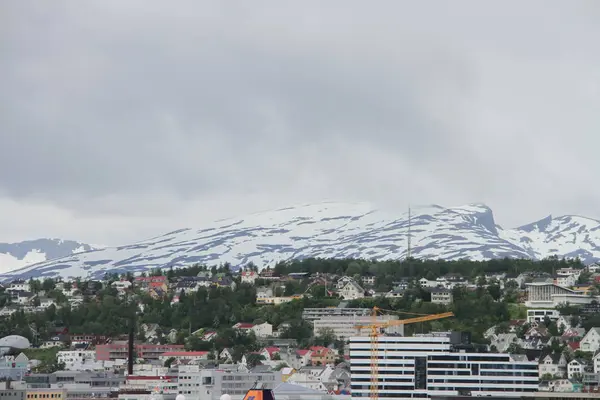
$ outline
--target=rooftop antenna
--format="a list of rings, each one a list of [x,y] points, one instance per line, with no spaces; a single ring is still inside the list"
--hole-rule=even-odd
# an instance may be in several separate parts
[[[407,260],[411,258],[411,222],[412,224],[411,215],[411,209],[409,205],[408,212],[408,226],[407,245],[407,254],[406,258]]]

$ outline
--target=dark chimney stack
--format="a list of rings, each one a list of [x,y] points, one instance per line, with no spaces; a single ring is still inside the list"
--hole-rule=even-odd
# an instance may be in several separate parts
[[[135,314],[131,315],[129,331],[128,346],[128,375],[133,375],[134,353],[134,336],[135,318]]]

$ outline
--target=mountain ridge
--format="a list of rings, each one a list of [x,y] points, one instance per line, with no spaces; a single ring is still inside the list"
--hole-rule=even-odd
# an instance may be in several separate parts
[[[183,228],[127,245],[90,250],[31,265],[0,275],[4,279],[24,278],[61,275],[67,277],[87,276],[99,278],[107,272],[140,272],[155,268],[181,267],[194,263],[212,264],[229,262],[236,267],[252,262],[261,267],[296,258],[319,257],[397,259],[405,257],[409,222],[408,213],[378,209],[367,203],[322,202],[305,204],[215,221],[201,229]],[[492,209],[483,203],[473,203],[449,208],[437,205],[418,206],[411,210],[410,225],[412,249],[410,254],[415,257],[454,260],[463,258],[480,260],[505,257],[539,259],[551,256],[581,258],[586,264],[600,260],[600,221],[580,216],[567,215],[556,217],[549,216],[513,229],[503,229],[495,220]]]

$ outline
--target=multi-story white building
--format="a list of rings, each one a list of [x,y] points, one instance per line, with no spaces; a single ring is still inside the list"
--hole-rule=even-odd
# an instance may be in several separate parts
[[[526,284],[528,297],[525,305],[529,308],[554,308],[562,304],[568,303],[574,305],[590,304],[595,299],[594,297],[581,294],[575,291],[552,283],[544,282],[533,282]]]
[[[359,331],[357,328],[358,325],[370,325],[373,321],[373,316],[354,316],[342,316],[324,317],[313,321],[313,330],[315,335],[319,335],[322,330],[332,330],[336,337],[348,339],[352,336],[368,336],[370,332],[369,328],[364,328]],[[403,325],[396,325],[384,328],[386,333],[400,334],[404,334]],[[377,323],[379,324],[394,320],[398,320],[398,316],[394,315],[380,315],[376,317],[377,319]]]
[[[97,366],[96,359],[96,354],[95,350],[81,350],[79,351],[59,351],[57,354],[57,362],[65,364],[65,370],[93,370]]]
[[[526,361],[523,356],[498,353],[476,353],[469,342],[467,335],[455,332],[413,336],[415,337],[379,336],[376,352],[378,375],[378,397],[383,398],[403,399],[426,398],[457,395],[519,397],[524,392],[538,392],[539,379],[537,362]],[[370,337],[351,337],[349,346],[350,352],[352,398],[369,398],[371,391],[370,387],[373,370],[371,363],[371,354],[372,346]]]
[[[234,370],[221,368],[217,369],[204,369],[195,364],[189,366],[180,366],[178,374],[178,390],[179,394],[183,394],[187,399],[208,400],[219,400],[222,394],[226,394],[230,395],[232,400],[241,400],[250,388],[252,388],[256,382],[261,382],[266,389],[272,389],[279,385],[282,381],[282,377],[281,372],[267,372],[255,373],[239,370]]]
[[[546,316],[551,320],[556,320],[560,317],[560,313],[554,309],[528,309],[527,312],[527,323],[540,322],[544,322]]]
[[[323,308],[305,308],[302,314],[302,318],[307,321],[313,321],[325,317],[337,317],[360,316],[367,316],[371,314],[372,310],[368,308],[356,308],[334,307],[325,307]]]
[[[430,290],[431,294],[431,302],[435,304],[443,304],[445,305],[452,304],[453,298],[452,292],[450,289],[440,288],[434,288]]]

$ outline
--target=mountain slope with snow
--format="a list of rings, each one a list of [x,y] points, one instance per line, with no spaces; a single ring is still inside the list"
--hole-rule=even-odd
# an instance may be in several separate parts
[[[398,259],[406,256],[409,225],[411,234],[412,256],[417,258],[464,259],[480,260],[505,257],[538,259],[553,255],[569,257],[579,256],[585,263],[600,260],[600,221],[575,216],[551,217],[514,229],[503,229],[496,223],[491,209],[481,203],[451,208],[434,205],[413,210],[409,223],[408,213],[397,213],[376,209],[368,204],[322,203],[287,208],[236,218],[218,221],[201,229],[182,229],[130,245],[89,251],[39,263],[4,274],[5,279],[51,276],[74,277],[78,276],[101,277],[107,272],[139,272],[155,268],[181,267],[196,263],[214,264],[226,262],[239,266],[252,262],[261,267],[283,260],[311,257],[350,257],[376,259]]]
[[[89,251],[94,248],[90,245],[74,241],[55,239],[39,239],[13,243],[0,243],[0,273],[3,273],[21,268],[30,265],[46,261],[64,257],[77,253]]]

